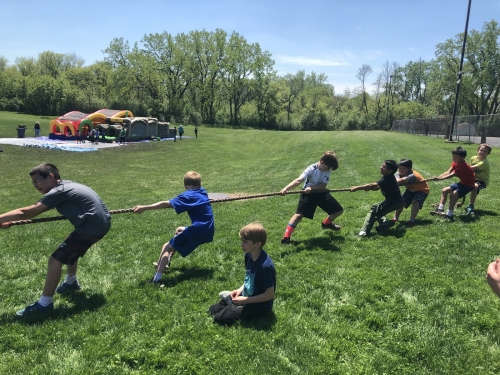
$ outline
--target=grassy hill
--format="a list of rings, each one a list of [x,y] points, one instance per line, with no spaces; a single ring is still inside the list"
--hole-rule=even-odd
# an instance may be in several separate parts
[[[413,228],[398,225],[385,234],[359,240],[356,236],[371,205],[382,200],[380,192],[334,193],[346,212],[337,221],[343,228],[338,234],[322,230],[320,224],[325,215],[319,208],[313,221],[304,218],[293,235],[291,246],[280,245],[280,238],[297,205],[298,194],[212,204],[217,227],[214,242],[201,246],[188,257],[174,256],[171,269],[165,275],[166,288],[160,290],[146,283],[154,271],[151,265],[178,225],[190,224],[187,215],[168,210],[114,215],[111,232],[80,261],[79,276],[83,291],[67,298],[56,296],[54,313],[46,319],[20,319],[14,312],[39,299],[49,256],[72,229],[66,221],[18,226],[0,232],[1,253],[0,260],[0,374],[148,374],[157,371],[167,374],[498,374],[500,370],[499,300],[485,283],[486,265],[498,255],[500,200],[497,169],[500,159],[498,148],[491,153],[492,175],[490,186],[477,197],[475,217],[459,215],[453,224],[429,215],[430,204],[438,201],[441,189],[453,181],[430,182],[431,193]],[[63,178],[83,183],[97,191],[112,211],[172,198],[183,190],[183,174],[190,169],[200,172],[207,191],[231,194],[278,192],[327,150],[336,150],[341,166],[333,172],[329,188],[341,188],[377,181],[380,166],[385,159],[412,158],[415,169],[428,178],[449,169],[452,145],[440,139],[385,132],[281,132],[200,128],[198,139],[194,138],[194,127],[187,125],[183,141],[142,143],[84,153],[2,145],[0,212],[35,203],[41,196],[31,185],[28,170],[44,161],[58,165]],[[277,288],[274,317],[254,324],[237,324],[230,328],[214,325],[206,309],[217,300],[218,291],[239,288],[244,278],[244,262],[237,231],[251,221],[259,221],[268,229],[268,243],[265,247],[277,267]],[[0,113],[0,137],[16,137],[15,125],[26,122],[30,131],[37,117]],[[464,145],[471,157],[478,146]],[[405,210],[400,218],[405,221],[410,213]],[[48,119],[42,121],[42,129],[47,129]],[[43,216],[56,216],[55,210]]]

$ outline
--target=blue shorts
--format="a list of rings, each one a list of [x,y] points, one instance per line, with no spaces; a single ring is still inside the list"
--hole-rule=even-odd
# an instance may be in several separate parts
[[[458,193],[458,197],[460,198],[464,197],[470,192],[474,189],[459,183],[456,183],[449,186],[452,191],[457,191]]]
[[[184,231],[177,235],[173,237],[170,241],[170,245],[183,257],[185,257],[194,251],[195,248],[202,244],[214,241],[213,240],[213,236],[207,235],[202,236],[194,234],[188,229],[191,227],[187,227]]]
[[[89,248],[104,237],[106,233],[101,236],[99,236],[88,238],[84,238],[76,232],[72,232],[58,248],[53,252],[51,256],[58,261],[63,264],[70,265],[72,266],[79,258],[83,257]]]
[[[420,210],[423,206],[424,201],[425,201],[428,196],[428,194],[422,191],[416,192],[411,192],[407,190],[406,190],[403,195],[404,205],[405,203],[405,208],[407,208],[411,205],[413,200],[418,201],[419,205]]]

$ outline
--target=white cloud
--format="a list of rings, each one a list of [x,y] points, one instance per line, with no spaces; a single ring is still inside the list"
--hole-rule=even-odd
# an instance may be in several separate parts
[[[320,59],[310,58],[299,56],[286,56],[280,55],[282,56],[277,56],[277,60],[281,63],[285,63],[289,64],[309,66],[338,66],[349,65],[345,62],[339,61],[338,60]]]

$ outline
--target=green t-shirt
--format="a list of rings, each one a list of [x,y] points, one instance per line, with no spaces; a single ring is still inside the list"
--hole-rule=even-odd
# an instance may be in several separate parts
[[[474,167],[475,177],[476,181],[482,181],[487,185],[489,184],[490,166],[489,162],[487,158],[481,159],[483,160],[478,160],[478,156],[475,156],[471,157],[471,166]]]

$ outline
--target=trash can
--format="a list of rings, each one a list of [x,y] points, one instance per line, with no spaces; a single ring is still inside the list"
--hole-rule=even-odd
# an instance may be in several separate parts
[[[17,129],[18,137],[19,138],[25,138],[26,126],[27,125],[18,125]]]

